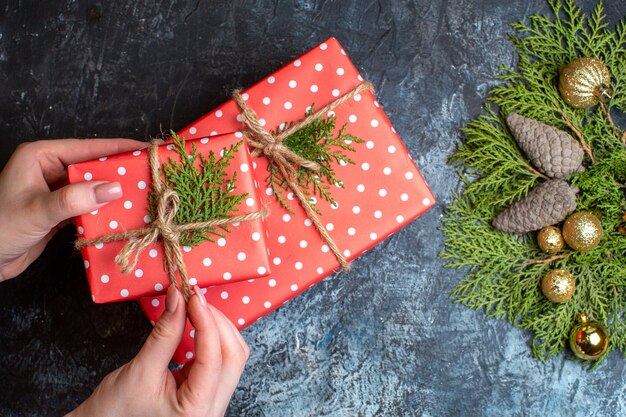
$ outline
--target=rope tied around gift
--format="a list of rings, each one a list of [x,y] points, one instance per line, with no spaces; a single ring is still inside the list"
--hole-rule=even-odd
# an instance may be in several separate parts
[[[116,256],[115,261],[121,268],[122,273],[127,274],[134,270],[138,262],[139,255],[147,248],[161,239],[164,247],[164,268],[168,274],[170,283],[178,287],[187,301],[192,294],[180,245],[180,239],[181,233],[189,232],[241,222],[256,220],[267,216],[269,212],[267,207],[255,212],[223,218],[205,221],[180,224],[173,223],[180,204],[180,198],[174,189],[165,188],[162,180],[158,155],[158,145],[163,142],[159,140],[152,140],[148,148],[149,162],[152,180],[152,187],[156,204],[156,216],[147,227],[123,232],[106,235],[94,239],[78,238],[75,243],[75,248],[79,250],[87,246],[123,240],[129,240]],[[176,270],[180,278],[180,286],[177,282]]]
[[[273,134],[267,131],[261,123],[254,109],[248,107],[239,90],[233,91],[233,98],[241,111],[241,120],[247,127],[245,134],[248,144],[253,150],[251,156],[264,156],[279,169],[288,186],[297,198],[320,235],[336,258],[344,270],[350,270],[350,265],[322,223],[312,204],[305,194],[297,184],[297,173],[299,166],[315,172],[319,171],[320,167],[318,163],[307,159],[299,155],[283,144],[284,140],[296,132],[322,117],[338,106],[366,90],[373,90],[373,85],[368,81],[358,85],[332,102],[314,112],[280,132]]]

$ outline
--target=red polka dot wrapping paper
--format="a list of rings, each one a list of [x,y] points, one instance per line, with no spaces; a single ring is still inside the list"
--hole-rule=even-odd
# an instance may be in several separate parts
[[[338,129],[347,124],[346,132],[363,139],[365,143],[353,144],[358,151],[347,154],[356,164],[335,164],[336,175],[344,184],[344,188],[331,187],[335,205],[318,198],[317,203],[321,221],[346,258],[352,260],[406,225],[433,206],[435,199],[408,153],[403,143],[372,93],[367,91],[333,109]],[[254,158],[254,169],[262,188],[262,201],[272,210],[267,220],[269,253],[272,271],[268,277],[205,289],[208,301],[220,309],[240,330],[290,300],[339,268],[339,264],[292,193],[286,193],[287,200],[295,215],[282,208],[266,183],[268,162],[264,157]],[[295,122],[302,118],[309,107],[321,108],[361,84],[363,80],[337,41],[331,38],[242,93],[247,105],[255,110],[262,125],[271,131],[283,123]],[[182,130],[181,134],[193,137],[208,137],[231,131],[239,138],[243,129],[236,104],[231,100]],[[193,357],[193,327],[188,323],[184,338],[174,358],[177,363],[184,363]],[[163,298],[154,297],[138,301],[153,324],[163,311]]]
[[[122,185],[124,195],[122,199],[110,203],[96,211],[76,218],[77,236],[92,239],[109,234],[143,228],[151,221],[148,206],[148,195],[151,184],[151,178],[147,150],[143,149],[68,166],[69,182],[92,181],[119,181]],[[266,241],[267,232],[263,219],[227,225],[231,233],[225,233],[225,237],[214,236],[215,242],[208,241],[192,248],[183,246],[182,251],[190,283],[207,286],[264,276],[270,272]],[[169,285],[169,277],[164,269],[163,246],[159,240],[139,254],[137,267],[130,274],[123,274],[114,260],[127,240],[88,246],[81,250],[93,300],[97,303],[101,303],[138,298],[165,292]],[[262,209],[259,186],[253,174],[252,163],[247,146],[241,144],[226,172],[230,179],[237,170],[235,194],[248,194],[232,215],[248,214]],[[199,152],[207,155],[212,151],[219,158],[224,149],[242,141],[234,135],[229,133],[218,138],[187,140],[186,147],[189,153],[193,142]],[[159,146],[159,159],[162,163],[172,157],[176,162],[181,160],[170,145]]]

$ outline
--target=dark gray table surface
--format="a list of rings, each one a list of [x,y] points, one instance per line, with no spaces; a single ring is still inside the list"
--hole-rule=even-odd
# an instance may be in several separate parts
[[[339,39],[355,63],[376,86],[379,99],[438,198],[437,207],[356,261],[352,271],[331,277],[242,332],[253,352],[227,415],[240,416],[626,416],[625,359],[616,351],[592,374],[560,356],[543,365],[531,356],[529,334],[450,302],[448,295],[463,273],[443,269],[437,254],[443,247],[438,225],[443,209],[460,185],[446,161],[459,142],[459,128],[480,112],[487,90],[495,85],[499,65],[514,65],[515,57],[506,36],[509,22],[549,10],[544,0],[521,1],[481,0],[381,0],[127,1],[0,1],[0,167],[19,143],[38,138],[83,137],[147,137],[171,128],[180,128],[226,100],[233,88],[252,84],[331,35]],[[67,228],[54,239],[42,257],[19,278],[0,284],[0,416],[60,415],[83,401],[103,376],[133,357],[151,328],[134,302],[98,305],[91,302],[80,258],[72,249],[73,229]],[[604,1],[613,23],[626,13],[624,0]],[[588,11],[595,1],[580,2]]]

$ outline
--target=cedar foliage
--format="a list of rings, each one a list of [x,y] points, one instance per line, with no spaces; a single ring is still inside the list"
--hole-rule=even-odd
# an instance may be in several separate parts
[[[236,214],[238,206],[248,194],[235,194],[237,178],[237,170],[230,178],[226,171],[240,146],[242,141],[223,149],[221,157],[217,158],[212,150],[207,156],[198,152],[195,144],[191,144],[191,151],[187,152],[184,138],[171,131],[173,141],[172,148],[178,156],[177,160],[171,157],[161,166],[163,177],[163,187],[173,189],[179,196],[180,204],[174,218],[175,224],[182,224],[228,218]],[[190,231],[180,235],[180,246],[196,246],[206,241],[215,242],[214,236],[224,237],[231,229],[226,225]],[[151,217],[156,219],[156,208],[154,192],[149,194],[149,205]]]
[[[517,68],[501,68],[500,84],[489,92],[484,114],[471,121],[462,131],[462,144],[449,160],[458,168],[463,187],[446,211],[442,224],[446,248],[440,255],[448,268],[464,268],[466,274],[451,295],[455,302],[484,311],[487,316],[503,319],[532,333],[532,352],[543,362],[560,353],[568,346],[568,337],[577,313],[586,312],[595,320],[602,322],[610,333],[610,350],[617,349],[626,355],[626,236],[617,231],[624,223],[626,170],[626,148],[622,140],[623,130],[609,119],[600,106],[584,109],[574,109],[567,106],[558,93],[558,69],[578,57],[594,57],[606,63],[612,77],[613,98],[607,105],[607,110],[615,115],[626,111],[626,23],[623,19],[612,30],[608,26],[601,1],[588,16],[571,0],[548,0],[553,16],[531,15],[527,21],[513,23],[510,39],[518,55]],[[518,236],[497,231],[491,225],[492,218],[523,196],[543,180],[529,169],[529,162],[519,149],[506,126],[504,119],[511,111],[567,131],[580,140],[580,135],[591,148],[594,162],[587,153],[584,162],[587,171],[573,174],[568,180],[581,189],[577,198],[578,210],[593,210],[601,219],[605,235],[599,246],[588,252],[563,251],[566,258],[547,263],[529,264],[532,260],[544,260],[550,257],[538,249],[535,233]],[[567,269],[577,278],[577,289],[573,298],[565,304],[554,304],[541,295],[540,278],[553,268]],[[566,356],[574,358],[567,349]]]
[[[317,196],[332,204],[336,203],[331,193],[331,186],[343,187],[343,183],[335,174],[333,164],[354,164],[353,160],[347,156],[347,152],[355,152],[356,148],[352,144],[364,143],[364,140],[346,133],[347,124],[343,125],[335,137],[336,119],[333,113],[326,118],[316,119],[283,140],[283,144],[298,155],[310,161],[316,162],[320,166],[320,170],[316,172],[301,166],[297,167],[297,183],[300,188],[308,197],[312,207],[319,215],[319,211],[315,206]],[[283,193],[292,191],[277,165],[270,163],[268,167],[269,175],[266,181],[282,207],[294,214]],[[283,123],[276,131],[270,132],[275,136],[292,127],[294,123]],[[306,117],[315,112],[313,105],[304,116]]]

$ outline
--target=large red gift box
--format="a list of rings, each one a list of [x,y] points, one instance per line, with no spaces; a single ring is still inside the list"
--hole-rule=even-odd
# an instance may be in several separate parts
[[[352,260],[406,225],[433,206],[435,199],[408,153],[405,146],[372,93],[368,90],[341,104],[330,113],[337,117],[337,130],[347,124],[346,132],[363,139],[365,143],[353,144],[357,151],[347,154],[356,164],[335,164],[337,177],[343,181],[345,188],[332,187],[335,206],[319,198],[317,204],[323,224],[346,258]],[[337,269],[340,265],[291,192],[287,194],[288,202],[295,215],[282,208],[268,186],[262,194],[263,203],[270,207],[271,213],[267,220],[269,253],[273,270],[269,277],[207,288],[206,298],[241,329],[293,298]],[[295,122],[302,118],[311,105],[320,108],[349,92],[364,81],[336,39],[331,38],[244,92],[242,96],[248,106],[255,110],[261,123],[270,131],[284,123]],[[231,131],[240,138],[245,127],[241,122],[240,110],[232,99],[184,129],[179,133],[192,137],[204,137]],[[182,364],[193,357],[193,333],[190,323],[174,360]],[[138,301],[153,324],[163,311],[163,298],[151,297]],[[268,176],[268,159],[259,156],[253,162],[258,181],[263,182]]]
[[[144,149],[70,165],[68,171],[69,182],[92,181],[117,181],[121,183],[124,195],[122,199],[110,203],[92,213],[80,216],[75,219],[79,238],[94,239],[106,235],[143,228],[151,221],[148,204],[148,195],[152,184],[147,153]],[[230,232],[223,237],[214,236],[215,242],[207,241],[195,247],[183,247],[183,257],[191,285],[209,286],[267,275],[270,271],[266,242],[267,232],[263,218],[229,225]],[[97,303],[102,303],[136,298],[166,292],[170,278],[164,269],[163,246],[160,240],[139,254],[137,267],[130,274],[124,274],[113,260],[128,241],[117,241],[86,246],[81,250],[93,299]],[[252,164],[247,146],[243,142],[234,154],[226,173],[229,179],[237,172],[234,194],[246,196],[231,215],[241,215],[262,210],[259,186],[252,172]],[[223,150],[243,141],[232,134],[210,139],[187,140],[186,149],[190,153],[192,144],[196,146],[198,152],[208,156],[212,151],[218,159]],[[171,157],[175,161],[181,161],[170,144],[159,146],[158,154],[161,164]]]

